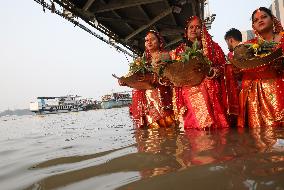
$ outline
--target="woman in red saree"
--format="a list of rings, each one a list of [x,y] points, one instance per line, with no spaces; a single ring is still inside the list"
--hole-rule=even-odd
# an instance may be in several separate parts
[[[169,127],[175,124],[172,107],[172,90],[170,86],[163,85],[157,82],[157,85],[155,89],[147,90],[139,90],[133,89],[132,94],[132,104],[130,108],[133,120],[136,126],[140,128],[141,127],[157,128],[160,127]],[[163,40],[159,33],[151,30],[147,34],[145,38],[145,53],[148,65],[150,63],[153,70],[158,69],[159,64],[161,64],[161,55],[169,54],[164,50],[164,45]]]
[[[171,52],[172,59],[179,60],[179,54],[185,51],[185,46],[191,46],[195,40],[198,40],[200,48],[203,50],[203,54],[212,62],[212,68],[207,77],[199,85],[191,87],[189,86],[184,86],[180,88],[174,88],[174,98],[173,96],[174,110],[176,115],[183,115],[184,125],[184,129],[193,128],[199,129],[214,128],[225,128],[229,127],[226,116],[225,104],[226,100],[223,73],[225,61],[225,57],[223,52],[219,45],[213,41],[205,26],[198,17],[194,16],[188,20],[185,32],[187,43],[183,43],[177,48]]]
[[[284,89],[283,66],[283,62],[275,66],[278,64],[271,64],[260,68],[244,70],[242,72],[242,86],[240,96],[240,114],[238,120],[238,126],[243,127],[248,126],[253,128],[258,127],[269,127],[284,126]],[[261,7],[252,13],[252,26],[257,37],[245,43],[257,43],[259,38],[260,38],[266,41],[273,41],[279,43],[275,49],[282,48],[284,53],[284,43],[283,28],[275,16],[273,16],[270,10],[264,7]]]

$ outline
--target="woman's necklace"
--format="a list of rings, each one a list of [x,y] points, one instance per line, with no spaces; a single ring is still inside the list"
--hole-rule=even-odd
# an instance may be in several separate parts
[[[260,38],[267,42],[275,42],[275,38],[276,36],[274,32],[272,35],[272,38],[268,39],[263,38],[265,37],[260,36]]]
[[[272,42],[275,42],[275,36],[276,36],[274,32],[273,35]]]
[[[152,64],[155,64],[152,66],[156,66],[157,62],[158,63],[160,56],[160,51],[156,51],[158,52],[155,52],[151,54],[152,60]]]

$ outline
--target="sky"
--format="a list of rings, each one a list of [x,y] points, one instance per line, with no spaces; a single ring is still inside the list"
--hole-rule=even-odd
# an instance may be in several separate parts
[[[123,53],[119,53],[113,48],[86,32],[70,23],[56,14],[52,14],[48,10],[44,13],[41,6],[32,0],[17,0],[15,1],[0,1],[0,17],[1,23],[0,48],[0,111],[8,109],[20,109],[29,108],[29,103],[39,96],[60,96],[69,94],[78,95],[89,98],[99,99],[102,95],[113,92],[129,90],[129,88],[119,86],[116,80],[110,75],[114,73],[119,76],[127,73],[128,69],[128,61]],[[217,15],[209,34],[214,35],[214,40],[219,43],[225,52],[227,52],[227,48],[223,37],[226,31],[233,27],[243,30],[251,29],[251,23],[250,18],[252,11],[261,6],[269,7],[272,2],[271,0],[209,0],[210,12]]]

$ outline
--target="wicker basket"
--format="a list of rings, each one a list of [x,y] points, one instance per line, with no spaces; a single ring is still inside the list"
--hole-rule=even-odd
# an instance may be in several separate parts
[[[276,60],[283,58],[283,55],[282,48],[279,48],[275,51],[274,51],[270,54],[264,57],[258,57],[254,56],[252,52],[244,45],[240,45],[235,48],[234,55],[235,53],[234,57],[230,62],[238,68],[244,70],[250,69],[254,69],[266,66],[271,64]]]
[[[123,77],[117,77],[116,75],[112,75],[116,78],[119,79],[121,83],[123,83],[127,86],[131,88],[137,89],[141,90],[154,89],[156,85],[157,78],[156,74],[152,73],[144,73],[146,74],[139,73],[135,73],[131,75],[126,77],[122,76]]]
[[[177,62],[167,65],[164,70],[163,75],[165,77],[169,79],[174,85],[178,87],[185,86],[195,86],[200,84],[206,76],[210,70],[210,66],[203,57],[197,57],[188,61],[188,63]]]

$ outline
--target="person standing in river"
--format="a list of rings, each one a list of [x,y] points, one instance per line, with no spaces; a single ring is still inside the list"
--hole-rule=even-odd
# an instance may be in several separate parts
[[[191,47],[196,40],[198,41],[199,47],[203,52],[203,55],[209,59],[212,63],[211,68],[205,79],[197,86],[183,86],[180,88],[175,88],[173,100],[175,104],[174,108],[176,113],[183,116],[184,124],[185,129],[193,128],[198,129],[202,129],[225,128],[229,127],[226,114],[224,100],[226,100],[223,76],[225,57],[223,52],[219,45],[213,41],[204,24],[199,17],[195,16],[189,18],[186,25],[185,34],[186,42],[182,44],[170,53],[173,60],[178,60],[181,53],[185,51],[186,47]]]
[[[242,42],[242,34],[238,29],[232,28],[231,29],[227,31],[224,37],[228,47],[229,52],[227,56],[228,60],[225,65],[224,76],[225,74],[225,81],[227,96],[227,109],[228,119],[230,123],[231,126],[237,126],[237,118],[239,114],[239,101],[240,81],[241,83],[240,75],[234,74],[234,70],[236,70],[229,60],[233,58],[234,53],[234,49]]]
[[[145,127],[152,128],[167,127],[174,126],[176,123],[174,117],[172,106],[172,91],[171,87],[160,82],[156,80],[156,86],[154,89],[144,90],[139,90],[133,89],[132,103],[131,108],[131,112],[133,120],[135,124],[138,128]],[[163,39],[158,32],[151,30],[147,34],[145,38],[145,51],[146,61],[149,67],[154,71],[158,72],[160,64],[164,64],[161,57],[169,54],[164,49],[164,44]]]
[[[284,126],[284,87],[283,66],[283,62],[274,61],[274,63],[251,69],[242,70],[242,84],[240,96],[240,114],[238,120],[238,124],[241,128],[247,126],[251,128],[264,127],[271,127]],[[281,47],[284,53],[284,38],[283,27],[276,17],[272,14],[270,10],[264,7],[260,7],[252,13],[252,27],[255,32],[256,36],[254,39],[245,42],[245,44],[258,44],[259,40],[265,41],[269,43],[277,43],[272,52]]]

